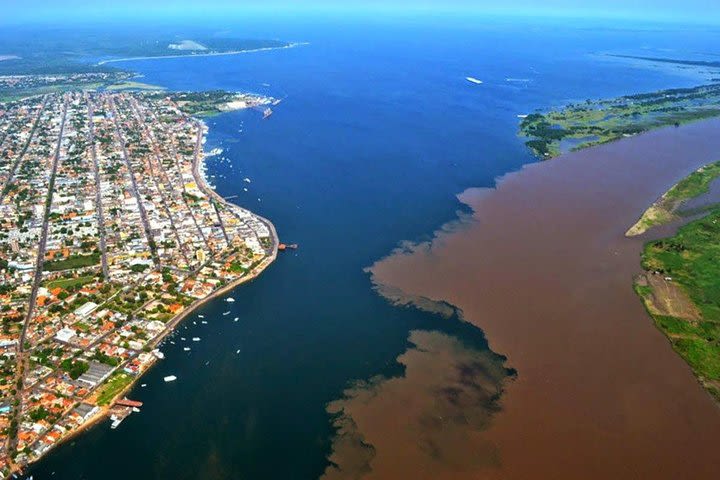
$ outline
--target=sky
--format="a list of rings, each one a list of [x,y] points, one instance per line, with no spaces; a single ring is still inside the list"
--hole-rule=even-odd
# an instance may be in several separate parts
[[[383,13],[412,14],[442,12],[452,13],[468,12],[484,14],[613,18],[632,18],[720,23],[720,0],[334,0],[121,0],[108,7],[106,1],[90,0],[2,0],[2,17],[15,23],[38,19],[49,19],[66,20],[88,18],[135,18],[139,16],[190,17],[198,15],[242,15],[257,12],[304,12],[309,14],[326,13],[345,13],[364,14]]]

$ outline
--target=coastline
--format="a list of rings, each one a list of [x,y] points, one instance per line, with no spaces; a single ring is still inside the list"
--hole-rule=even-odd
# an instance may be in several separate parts
[[[370,270],[375,288],[404,292],[409,302],[418,297],[447,302],[462,310],[464,319],[483,330],[493,351],[508,357],[507,366],[517,370],[518,378],[509,384],[490,428],[481,435],[499,449],[499,466],[475,471],[488,478],[717,478],[720,468],[710,446],[720,438],[720,417],[715,404],[655,326],[631,288],[633,276],[640,271],[641,240],[623,236],[629,225],[671,185],[715,157],[720,145],[713,133],[720,125],[716,118],[676,128],[662,129],[534,164],[498,179],[496,189],[467,189],[458,198],[473,209],[473,217],[436,230],[433,241],[398,250],[373,265]],[[373,472],[382,472],[384,465],[371,465]]]
[[[197,299],[181,312],[168,321],[164,330],[148,345],[155,350],[176,328],[183,320],[208,302],[226,294],[240,285],[254,280],[271,264],[276,260],[278,252],[279,238],[276,230],[271,221],[254,213],[252,214],[268,227],[273,242],[271,253],[245,275],[231,282],[201,299]],[[153,355],[153,360],[104,406],[98,406],[99,411],[86,420],[82,425],[66,434],[45,450],[41,456],[24,465],[17,465],[10,471],[9,475],[20,472],[39,461],[55,448],[73,438],[95,426],[101,421],[107,418],[114,403],[126,395],[151,368],[156,365],[159,359]],[[230,209],[243,208],[226,200],[211,187],[202,173],[206,155],[201,146],[200,154],[196,156],[193,162],[193,175],[198,186],[204,193]],[[201,133],[200,138],[202,142],[209,129],[203,121],[195,117],[191,117],[197,122]],[[217,260],[211,258],[208,263]]]
[[[102,60],[95,64],[97,66],[101,66],[109,63],[113,63],[129,61],[148,60],[154,60],[172,58],[185,58],[208,57],[217,56],[236,55],[248,53],[253,53],[267,51],[287,49],[308,45],[310,42],[292,42],[287,45],[276,47],[266,47],[243,50],[237,50],[225,52],[216,52],[192,54],[179,54],[171,55],[149,56],[130,57],[111,59]]]

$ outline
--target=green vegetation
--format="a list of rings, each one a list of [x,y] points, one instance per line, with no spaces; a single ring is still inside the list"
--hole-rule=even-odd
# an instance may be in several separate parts
[[[219,90],[214,91],[194,92],[184,92],[170,93],[164,92],[147,94],[152,98],[161,98],[170,97],[184,113],[193,116],[210,116],[225,112],[233,109],[232,102],[243,101],[251,103],[259,103],[263,98],[259,96],[246,94],[241,94]]]
[[[113,84],[106,87],[106,90],[111,91],[139,90],[146,90],[150,91],[157,90],[163,90],[163,87],[158,86],[141,82],[133,81],[128,81],[120,83]]]
[[[606,100],[588,100],[582,103],[569,105],[565,108],[544,114],[534,112],[523,119],[520,126],[520,135],[526,138],[526,145],[540,158],[551,158],[567,151],[571,151],[609,142],[657,128],[682,124],[711,117],[720,116],[720,85],[705,85],[691,88],[665,90],[652,93],[632,95]]]
[[[90,255],[79,255],[75,254],[65,259],[45,262],[44,266],[44,270],[49,271],[58,271],[70,269],[74,269],[96,265],[100,263],[100,253],[94,253]]]
[[[74,278],[64,278],[47,282],[45,287],[49,289],[60,288],[65,289],[76,288],[92,282],[96,280],[96,277],[92,276],[82,276]]]
[[[97,404],[102,406],[107,404],[111,401],[133,381],[133,377],[124,372],[115,372],[98,390],[97,395]]]
[[[720,209],[716,208],[703,218],[692,222],[681,228],[674,237],[648,243],[645,247],[642,258],[643,268],[648,272],[636,285],[636,291],[640,295],[658,327],[665,333],[675,350],[687,361],[702,384],[720,401],[720,264],[717,260],[720,256]]]
[[[75,380],[78,378],[89,369],[89,364],[85,362],[79,360],[65,359],[60,365],[63,370],[67,372],[72,379]]]
[[[653,227],[667,223],[678,218],[681,208],[688,200],[698,197],[703,194],[708,193],[710,184],[720,176],[720,162],[715,162],[700,168],[676,184],[650,207],[643,214],[636,224],[631,227],[626,233],[627,236],[634,236],[642,234]]]

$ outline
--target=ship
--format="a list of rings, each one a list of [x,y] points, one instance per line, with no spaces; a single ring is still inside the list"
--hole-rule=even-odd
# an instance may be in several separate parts
[[[473,77],[466,77],[466,80],[472,83],[477,84],[482,84],[483,82],[483,81]]]
[[[298,248],[298,245],[296,244],[288,244],[280,243],[278,246],[278,250],[283,251],[288,249],[292,249],[294,250]]]
[[[268,107],[263,112],[263,119],[266,119],[273,114],[273,110],[272,109]]]

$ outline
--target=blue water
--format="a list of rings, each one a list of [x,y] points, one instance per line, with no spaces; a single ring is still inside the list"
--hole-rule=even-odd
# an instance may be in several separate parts
[[[227,33],[307,41],[311,44],[293,49],[232,56],[126,62],[120,65],[143,73],[147,82],[178,90],[228,89],[259,92],[286,98],[267,121],[254,111],[233,112],[211,119],[207,148],[222,147],[229,162],[212,159],[208,168],[220,193],[274,221],[283,241],[300,243],[299,251],[284,254],[257,280],[234,291],[235,304],[214,301],[201,310],[210,324],[185,322],[177,335],[202,337],[189,354],[178,344],[163,347],[167,358],[145,376],[129,396],[146,404],[113,432],[105,422],[54,452],[32,469],[35,478],[88,479],[166,478],[171,479],[313,479],[323,472],[333,432],[325,408],[352,380],[403,373],[394,360],[406,348],[410,328],[443,329],[478,348],[487,348],[481,332],[460,322],[406,308],[393,308],[373,292],[364,268],[388,253],[403,239],[424,239],[462,208],[454,196],[469,186],[492,186],[496,177],[534,161],[516,136],[518,115],[579,100],[702,83],[707,74],[602,57],[599,53],[708,53],[718,44],[718,32],[709,30],[605,27],[479,19],[334,20],[271,21],[227,27]],[[176,374],[179,381],[165,385],[163,375]],[[483,79],[483,86],[466,82],[466,75]]]

